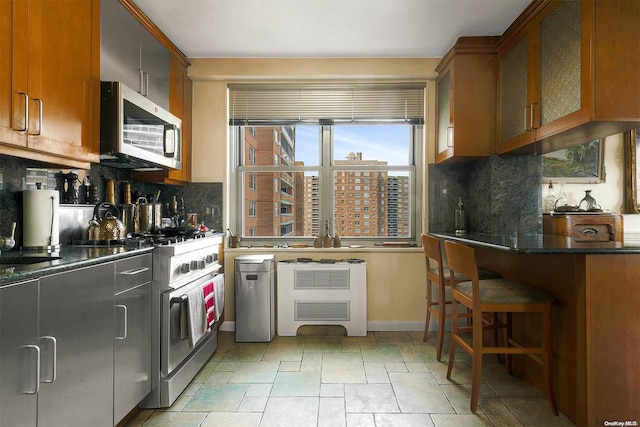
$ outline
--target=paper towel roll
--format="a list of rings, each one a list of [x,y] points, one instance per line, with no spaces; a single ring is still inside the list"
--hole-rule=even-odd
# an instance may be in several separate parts
[[[23,248],[43,249],[59,245],[59,192],[56,190],[25,190],[23,193]]]

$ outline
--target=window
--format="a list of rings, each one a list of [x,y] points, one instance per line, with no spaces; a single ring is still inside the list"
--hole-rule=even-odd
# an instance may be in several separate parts
[[[247,204],[254,215],[232,215],[229,225],[246,235],[264,239],[284,236],[306,238],[324,234],[324,224],[328,220],[332,236],[337,233],[344,239],[386,239],[393,238],[415,240],[420,232],[417,222],[421,217],[419,199],[420,185],[424,113],[424,84],[392,85],[351,85],[335,88],[325,85],[311,88],[312,95],[305,102],[306,88],[277,85],[244,84],[229,86],[230,137],[232,181],[228,192],[233,212],[243,212],[240,207]],[[360,221],[349,229],[341,219],[362,211],[363,204],[366,216],[365,228],[360,228]],[[400,228],[399,212],[409,217]],[[343,108],[334,106],[344,98],[350,99]],[[250,143],[245,135],[254,135]],[[399,192],[398,181],[404,182]]]

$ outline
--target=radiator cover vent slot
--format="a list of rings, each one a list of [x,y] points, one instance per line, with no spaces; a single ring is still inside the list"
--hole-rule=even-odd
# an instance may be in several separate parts
[[[328,302],[310,301],[295,301],[295,311],[294,316],[296,321],[314,320],[317,321],[321,320],[325,321],[340,320],[350,320],[350,312],[349,301],[340,302],[332,301]]]
[[[333,269],[319,269],[315,270],[307,269],[295,269],[295,280],[294,289],[349,289],[350,285],[349,276],[350,276],[348,268],[337,268]]]

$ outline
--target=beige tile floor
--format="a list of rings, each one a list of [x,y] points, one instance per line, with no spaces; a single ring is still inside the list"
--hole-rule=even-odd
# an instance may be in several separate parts
[[[263,427],[346,426],[350,427],[461,426],[538,426],[543,427],[574,426],[564,415],[554,417],[545,398],[523,380],[508,375],[505,370],[493,357],[486,358],[483,365],[480,407],[477,414],[472,414],[469,409],[471,371],[468,357],[461,349],[456,355],[456,361],[451,380],[446,380],[446,363],[435,361],[434,334],[426,343],[422,343],[422,332],[369,332],[366,337],[350,337],[335,335],[308,335],[293,337],[277,337],[270,343],[235,343],[233,333],[220,332],[218,350],[171,407],[163,410],[140,410],[126,427],[142,426]]]

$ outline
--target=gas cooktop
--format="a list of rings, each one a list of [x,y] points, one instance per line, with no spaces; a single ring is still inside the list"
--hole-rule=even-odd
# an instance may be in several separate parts
[[[167,246],[191,240],[200,239],[212,236],[216,233],[212,231],[203,232],[199,231],[198,233],[183,235],[149,234],[147,233],[130,233],[125,239],[111,240],[74,240],[70,243],[74,246],[97,247],[115,247],[119,246],[139,248],[143,248],[155,246]]]

